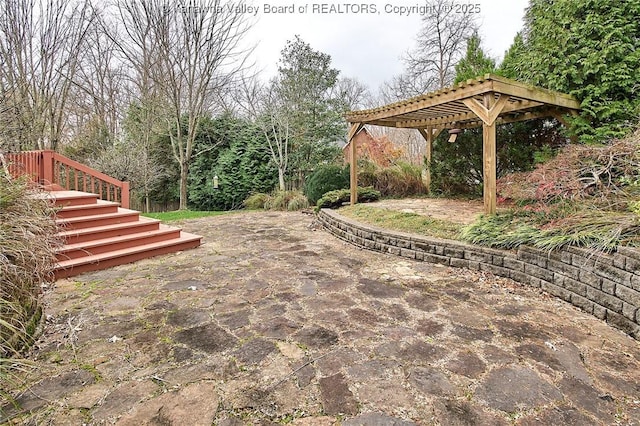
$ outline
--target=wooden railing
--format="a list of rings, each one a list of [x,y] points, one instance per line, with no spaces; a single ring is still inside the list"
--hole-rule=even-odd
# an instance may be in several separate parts
[[[44,186],[54,184],[68,190],[74,190],[95,193],[103,200],[119,202],[123,208],[129,208],[129,183],[118,180],[76,161],[70,159],[53,151],[29,151],[5,154],[10,172],[14,177],[26,175],[30,176],[33,181]]]

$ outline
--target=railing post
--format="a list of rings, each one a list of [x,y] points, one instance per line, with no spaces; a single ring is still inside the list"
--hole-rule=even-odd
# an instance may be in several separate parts
[[[131,206],[130,205],[129,182],[124,182],[122,183],[121,194],[121,207],[127,209]]]
[[[53,184],[57,183],[54,178],[54,156],[55,152],[50,150],[42,151],[41,156],[40,174],[39,179],[40,183],[44,185]]]

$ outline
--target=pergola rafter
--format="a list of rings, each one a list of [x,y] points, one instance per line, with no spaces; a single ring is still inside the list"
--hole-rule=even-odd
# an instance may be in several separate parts
[[[564,122],[562,117],[567,114],[576,114],[581,104],[572,96],[489,74],[444,89],[373,109],[348,112],[345,117],[351,125],[347,140],[351,145],[351,204],[357,202],[357,148],[353,138],[366,124],[390,127],[416,129],[426,141],[426,160],[431,161],[431,148],[433,140],[443,129],[450,128],[465,129],[483,127],[483,175],[485,212],[489,214],[495,213],[496,207],[496,125],[547,117],[554,117]],[[429,169],[427,169],[426,184],[430,183]]]

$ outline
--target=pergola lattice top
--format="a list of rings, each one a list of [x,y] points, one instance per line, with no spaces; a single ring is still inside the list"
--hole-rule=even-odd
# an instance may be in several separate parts
[[[366,124],[389,127],[417,129],[427,142],[427,160],[430,161],[432,139],[438,131],[447,128],[466,129],[483,126],[484,187],[485,209],[486,213],[495,213],[495,154],[495,129],[496,125],[547,117],[555,117],[564,123],[563,115],[576,113],[580,108],[580,103],[572,96],[489,74],[440,90],[373,109],[348,112],[345,116],[346,120],[352,124],[348,137],[350,142],[362,127]],[[352,160],[352,203],[356,202],[356,166]],[[356,146],[352,143],[352,158],[356,158]]]
[[[488,74],[484,76],[433,92],[373,109],[349,112],[345,116],[348,122],[403,128],[445,128],[455,124],[457,128],[481,127],[483,123],[490,124],[497,119],[496,124],[500,124],[565,114],[580,109],[580,104],[573,96],[544,89],[494,75]],[[484,111],[484,94],[493,94],[495,102],[490,114]]]

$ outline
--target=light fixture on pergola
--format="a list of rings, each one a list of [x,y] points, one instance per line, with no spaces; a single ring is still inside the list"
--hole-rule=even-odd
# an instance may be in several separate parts
[[[440,90],[373,109],[349,112],[344,116],[351,125],[348,136],[351,152],[351,204],[357,203],[357,149],[354,137],[366,124],[390,127],[416,129],[426,141],[425,160],[431,162],[432,143],[442,130],[449,129],[450,142],[455,142],[455,138],[463,129],[483,127],[483,192],[485,213],[494,214],[496,210],[496,125],[547,117],[554,117],[564,124],[564,116],[576,114],[580,108],[580,103],[572,96],[489,74]],[[430,185],[430,172],[427,167],[425,181]]]

